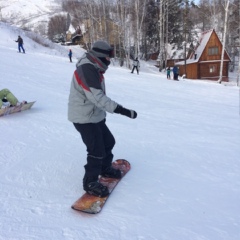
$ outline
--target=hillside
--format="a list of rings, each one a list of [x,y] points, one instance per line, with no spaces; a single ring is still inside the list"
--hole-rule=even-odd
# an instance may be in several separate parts
[[[10,0],[6,1],[4,0],[0,0],[0,20],[4,21],[19,27],[33,30],[33,29],[37,30],[38,27],[46,27],[49,19],[52,15],[61,11],[61,0],[20,0],[22,1]]]
[[[130,70],[111,65],[105,75],[108,96],[123,106],[137,111],[138,116],[135,120],[116,114],[108,114],[107,123],[115,137],[114,158],[124,158],[130,161],[132,168],[113,192],[101,213],[94,215],[88,215],[71,210],[71,204],[84,193],[82,187],[83,169],[86,159],[86,150],[78,133],[67,119],[67,108],[70,83],[77,59],[83,51],[77,52],[73,49],[73,63],[69,63],[68,57],[57,49],[43,48],[24,35],[26,54],[18,54],[14,37],[21,31],[0,23],[1,36],[0,41],[0,89],[9,88],[20,100],[37,101],[31,110],[6,116],[0,118],[1,143],[0,148],[0,214],[0,240],[162,240],[240,240],[240,234],[240,159],[239,88],[235,86],[226,86],[211,82],[185,80],[177,81],[167,80],[165,75],[147,64],[141,63],[140,75],[130,74]]]

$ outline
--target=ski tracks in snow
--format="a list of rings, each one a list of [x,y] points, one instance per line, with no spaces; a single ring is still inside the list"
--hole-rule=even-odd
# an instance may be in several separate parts
[[[12,137],[5,140],[10,142],[4,144],[4,149],[1,148],[0,159],[0,169],[1,179],[0,184],[1,190],[0,194],[1,202],[0,212],[2,212],[2,219],[5,224],[1,227],[9,229],[4,229],[0,232],[6,232],[6,239],[10,239],[10,232],[14,240],[42,239],[46,236],[52,236],[52,239],[62,239],[62,236],[71,238],[67,230],[63,231],[59,229],[59,231],[56,236],[56,230],[53,231],[49,226],[49,222],[58,221],[61,217],[61,211],[71,210],[69,207],[74,196],[67,196],[70,193],[80,194],[81,184],[81,173],[75,164],[80,164],[80,161],[76,160],[76,153],[71,153],[72,146],[68,144],[66,136],[71,135],[77,136],[72,126],[67,121],[64,125],[57,114],[66,115],[66,109],[59,109],[59,114],[56,110],[53,115],[46,111],[42,111],[42,106],[38,106],[36,103],[31,110],[25,112],[13,114],[3,118],[1,123],[5,126],[5,134]],[[68,200],[68,206],[63,206],[61,200],[63,193]],[[24,236],[19,235],[15,229],[20,229],[23,228],[21,232],[25,232]],[[75,145],[80,145],[78,138]],[[47,214],[49,220],[44,222]],[[44,230],[38,228],[44,226]],[[63,147],[67,151],[62,151]],[[52,122],[55,122],[54,128]]]

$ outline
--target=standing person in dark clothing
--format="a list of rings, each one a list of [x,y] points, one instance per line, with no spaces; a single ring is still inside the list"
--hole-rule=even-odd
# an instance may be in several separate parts
[[[179,81],[178,80],[179,71],[177,66],[174,66],[173,68],[174,80],[175,80]]]
[[[70,49],[68,54],[70,62],[72,62],[72,50]]]
[[[136,58],[133,62],[133,68],[131,72],[132,74],[136,68],[137,74],[139,74],[139,70],[140,64],[138,58]]]
[[[19,37],[18,35],[18,39],[15,41],[18,42],[18,48],[19,52],[21,52],[21,48],[24,54],[25,53],[25,49],[23,47],[23,40],[20,35]]]
[[[107,42],[103,41],[98,41],[93,44],[92,49],[78,60],[73,76],[71,84],[68,107],[68,120],[71,121],[76,129],[80,134],[87,149],[87,162],[85,166],[85,174],[83,180],[83,187],[86,192],[92,195],[103,197],[107,196],[109,193],[109,189],[98,181],[99,175],[106,177],[119,179],[121,176],[121,171],[113,168],[111,164],[113,159],[112,150],[115,144],[115,139],[106,124],[106,112],[121,114],[133,119],[137,117],[137,112],[125,108],[108,97],[107,97],[105,89],[105,83],[103,74],[106,72],[110,63],[110,58],[114,57],[113,54],[113,50]]]

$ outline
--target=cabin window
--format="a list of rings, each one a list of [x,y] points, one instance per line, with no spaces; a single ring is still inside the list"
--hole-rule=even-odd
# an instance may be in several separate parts
[[[212,73],[216,72],[217,68],[216,65],[210,65],[209,68],[209,72]]]
[[[208,55],[218,55],[218,47],[209,47],[208,50]]]

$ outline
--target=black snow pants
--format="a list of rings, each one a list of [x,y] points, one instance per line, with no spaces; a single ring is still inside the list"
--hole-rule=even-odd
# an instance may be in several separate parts
[[[139,74],[139,71],[137,66],[134,66],[131,73],[133,73],[136,68],[137,74]]]
[[[74,123],[75,128],[81,135],[83,141],[87,148],[87,164],[83,167],[85,167],[85,173],[83,181],[83,184],[87,184],[88,182],[97,181],[98,177],[105,169],[111,165],[113,158],[112,150],[115,144],[115,140],[114,137],[108,128],[106,124],[104,120],[98,123],[88,123],[84,124]]]

